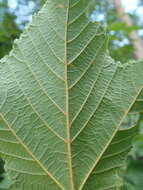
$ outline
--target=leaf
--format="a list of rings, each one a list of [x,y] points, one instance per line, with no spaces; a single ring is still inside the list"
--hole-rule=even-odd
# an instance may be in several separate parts
[[[143,112],[143,108],[142,110],[143,106],[143,89],[140,94],[132,108],[131,111],[135,113],[139,113]]]
[[[4,174],[3,177],[5,178],[1,181],[3,182],[0,182],[0,190],[5,190],[9,189],[10,185],[11,187],[11,182],[8,177]]]
[[[137,132],[137,128],[133,128],[124,130],[119,129],[128,113],[138,97],[143,87],[143,62],[127,64],[115,63],[110,57],[107,52],[107,45],[108,37],[105,31],[100,24],[91,22],[86,15],[90,1],[82,0],[77,1],[73,0],[48,0],[38,15],[34,16],[32,22],[27,28],[21,36],[20,39],[15,41],[13,49],[10,54],[2,59],[0,65],[0,152],[6,163],[5,168],[13,183],[12,190],[90,190],[95,190],[114,189],[117,184],[118,174],[120,167],[124,165],[124,159],[131,146],[130,142]]]
[[[142,144],[143,140],[143,115],[141,112],[140,114],[140,118],[139,116],[138,124],[140,131],[140,133],[134,138],[132,151],[130,152],[130,156],[132,156],[133,160],[142,161],[143,153],[143,142]]]
[[[129,189],[134,190],[140,190],[143,185],[142,176],[143,178],[143,169],[142,162],[141,158],[140,160],[135,160],[130,158],[128,162],[128,168],[126,169],[125,178],[125,183],[128,188],[126,189],[131,190]]]
[[[136,30],[140,30],[142,28],[140,26],[136,25],[131,26],[127,26],[124,22],[114,22],[116,23],[112,23],[109,25],[109,29],[111,30],[118,31],[123,31],[129,33]]]

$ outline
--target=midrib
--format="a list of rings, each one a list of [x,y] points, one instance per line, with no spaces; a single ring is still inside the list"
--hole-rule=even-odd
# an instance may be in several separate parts
[[[71,141],[70,128],[69,111],[69,92],[68,88],[69,90],[68,83],[68,67],[67,54],[67,50],[68,34],[67,36],[68,30],[68,26],[69,10],[69,0],[68,0],[68,4],[67,11],[65,27],[65,53],[64,57],[65,71],[65,91],[66,103],[65,101],[66,105],[66,125],[67,137],[66,141],[67,145],[67,149],[68,155],[67,153],[68,158],[66,159],[68,159],[68,163],[69,177],[70,185],[71,189],[69,190],[75,190],[75,187],[73,177],[72,160],[71,145]]]

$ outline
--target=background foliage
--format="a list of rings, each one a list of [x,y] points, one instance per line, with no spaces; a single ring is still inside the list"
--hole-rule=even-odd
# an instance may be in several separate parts
[[[135,58],[134,55],[134,47],[131,41],[129,36],[132,31],[137,31],[140,35],[141,41],[143,37],[142,26],[143,22],[142,19],[137,16],[136,11],[128,14],[132,20],[133,25],[129,27],[122,21],[117,12],[113,4],[110,0],[93,0],[89,9],[89,13],[92,20],[102,22],[106,27],[108,25],[107,30],[110,35],[109,46],[110,53],[113,58],[118,61],[126,62],[131,60]],[[17,0],[17,4],[15,6],[11,4],[9,0],[0,0],[0,59],[5,55],[11,50],[13,41],[17,38],[23,30],[27,23],[31,20],[31,16],[33,12],[38,11],[45,1],[46,0]],[[140,112],[140,116],[136,124],[140,127],[140,133],[135,139],[133,143],[133,148],[128,158],[127,165],[125,169],[124,176],[125,185],[121,189],[132,190],[141,190],[141,187],[143,187],[143,114]],[[2,190],[7,189],[9,183],[7,178],[4,173],[3,165],[4,165],[2,160],[0,160],[0,189]],[[137,6],[143,7],[143,1],[141,0]]]

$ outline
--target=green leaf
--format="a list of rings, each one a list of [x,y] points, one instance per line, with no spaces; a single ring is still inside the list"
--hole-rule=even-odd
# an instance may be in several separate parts
[[[141,29],[141,27],[136,25],[131,26],[127,26],[124,22],[114,22],[116,23],[112,23],[109,25],[109,29],[111,30],[118,31],[124,31],[128,33],[132,32],[133,31]]]
[[[139,113],[143,112],[143,90],[142,90],[139,96],[136,101],[131,110],[132,112]]]
[[[142,182],[143,174],[143,163],[141,159],[137,160],[133,159],[130,158],[128,161],[128,168],[126,169],[125,176],[125,184],[127,188],[127,190],[140,190],[143,185],[143,180]]]
[[[107,44],[108,38],[105,31],[100,24],[91,22],[87,15],[87,11],[90,1],[84,0],[49,0],[38,14],[34,16],[32,22],[20,37],[20,39],[15,41],[13,49],[10,54],[2,59],[0,65],[0,152],[6,163],[5,168],[9,176],[13,182],[12,190],[96,190],[113,189],[120,184],[117,183],[119,169],[124,165],[124,159],[131,146],[131,141],[137,132],[137,128],[125,129],[120,130],[120,127],[139,95],[143,87],[143,62],[127,64],[115,63],[110,57],[107,52]]]
[[[9,189],[10,185],[11,187],[11,182],[9,178],[4,174],[3,176],[4,180],[3,178],[2,182],[0,182],[0,190],[5,190]]]

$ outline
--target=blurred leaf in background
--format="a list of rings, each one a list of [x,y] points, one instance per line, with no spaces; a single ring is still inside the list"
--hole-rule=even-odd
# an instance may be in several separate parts
[[[3,164],[4,164],[2,160],[0,158],[0,183],[3,179],[2,173],[3,174],[4,173]]]
[[[1,58],[5,55],[11,50],[14,39],[18,38],[20,34],[23,30],[26,25],[31,19],[33,13],[38,11],[43,4],[44,4],[45,0],[13,0],[15,1],[7,0],[0,0],[0,58]]]
[[[140,134],[137,136],[135,138],[133,142],[133,147],[129,155],[127,160],[127,164],[124,175],[124,184],[125,184],[122,190],[142,190],[143,188],[143,113],[140,113],[140,117],[138,121],[138,125],[140,129]]]
[[[12,47],[13,40],[18,37],[21,31],[15,21],[16,17],[15,15],[9,12],[8,3],[8,1],[2,0],[4,1],[0,2],[0,57],[2,57],[10,51]]]
[[[133,43],[130,37],[132,32],[135,32],[137,35],[140,31],[141,36],[139,37],[142,38],[143,32],[143,27],[142,29],[143,23],[143,19],[140,19],[138,15],[136,10],[133,11],[128,14],[125,14],[124,10],[126,9],[122,9],[123,13],[121,14],[124,15],[124,14],[129,18],[131,23],[128,24],[124,22],[124,19],[119,14],[117,10],[118,6],[115,6],[115,1],[118,3],[118,4],[124,2],[120,0],[102,0],[103,1],[97,0],[93,0],[94,2],[94,8],[91,16],[94,21],[98,21],[103,23],[107,28],[108,32],[110,36],[109,45],[110,54],[116,61],[127,62],[136,58],[134,54],[135,50],[134,44]],[[133,0],[134,2],[138,2],[138,9],[143,11],[143,3],[139,4],[141,2],[139,1]],[[129,2],[131,1],[126,1]]]

